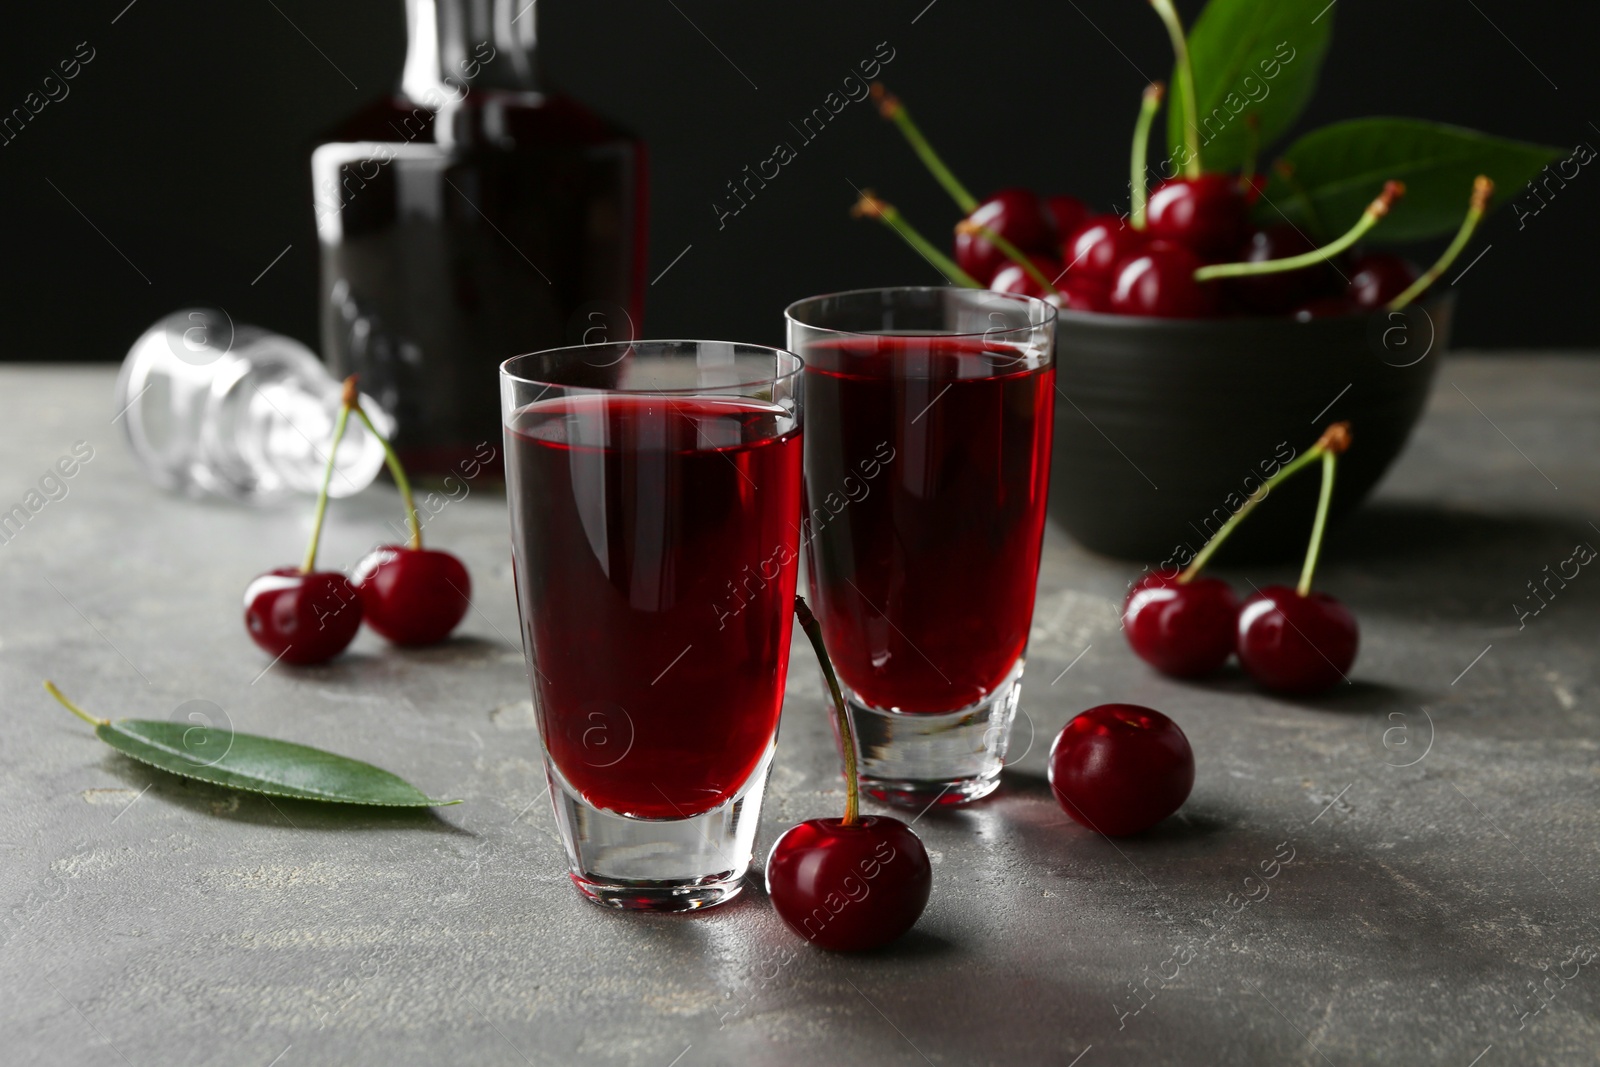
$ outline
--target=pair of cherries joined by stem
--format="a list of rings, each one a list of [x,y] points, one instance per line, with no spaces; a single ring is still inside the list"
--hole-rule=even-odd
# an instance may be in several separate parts
[[[346,380],[305,561],[299,567],[278,567],[255,578],[244,592],[244,616],[247,632],[258,645],[277,660],[300,666],[326,662],[342,652],[354,639],[362,621],[394,644],[405,646],[433,644],[448,637],[470,606],[471,577],[454,554],[422,547],[420,521],[409,482],[395,452],[363,411],[354,375]],[[383,446],[388,466],[406,505],[411,535],[409,545],[380,545],[361,560],[348,579],[341,572],[316,569],[317,552],[327,508],[334,458],[352,412]]]
[[[1359,647],[1359,629],[1354,615],[1336,599],[1311,588],[1331,503],[1337,457],[1351,444],[1348,423],[1332,425],[1311,449],[1279,470],[1237,510],[1180,574],[1151,573],[1134,584],[1124,603],[1122,621],[1130,648],[1163,674],[1193,679],[1215,673],[1235,652],[1247,673],[1267,689],[1290,694],[1307,695],[1324,691],[1347,679]],[[1273,585],[1261,589],[1241,604],[1227,582],[1198,574],[1222,543],[1272,489],[1305,467],[1320,461],[1322,486],[1308,550],[1297,588]]]

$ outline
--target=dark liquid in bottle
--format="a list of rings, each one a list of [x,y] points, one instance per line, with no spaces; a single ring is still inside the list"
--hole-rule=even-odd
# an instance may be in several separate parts
[[[397,447],[408,467],[420,474],[446,474],[486,443],[495,448],[501,434],[497,366],[512,355],[566,344],[626,340],[636,335],[641,310],[645,231],[645,157],[642,145],[565,96],[474,88],[436,114],[399,96],[372,104],[340,128],[314,155],[313,171],[322,257],[322,330],[325,357],[337,375],[360,374],[363,388],[397,417]],[[608,385],[607,370],[595,370],[595,385]]]

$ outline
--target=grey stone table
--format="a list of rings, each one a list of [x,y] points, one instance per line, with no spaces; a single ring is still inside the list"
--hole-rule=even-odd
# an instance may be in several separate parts
[[[1319,703],[1276,700],[1232,676],[1201,686],[1161,680],[1134,659],[1118,634],[1116,602],[1130,571],[1048,534],[1024,705],[1003,790],[980,805],[917,820],[936,867],[933,901],[912,935],[880,954],[843,958],[812,951],[783,927],[759,892],[698,917],[629,917],[586,905],[569,886],[553,829],[520,656],[503,499],[481,490],[443,508],[429,532],[469,561],[479,592],[459,642],[401,655],[367,635],[325,669],[271,669],[239,625],[241,589],[256,571],[297,560],[308,519],[301,509],[263,513],[166,498],[135,474],[111,417],[109,369],[0,369],[0,511],[19,501],[80,440],[94,455],[0,552],[0,1020],[5,1064],[131,1065],[473,1064],[482,1065],[922,1064],[1589,1064],[1600,1058],[1600,780],[1599,573],[1588,567],[1538,603],[1528,593],[1600,531],[1600,360],[1461,356],[1445,363],[1426,421],[1373,504],[1336,533],[1321,578],[1361,615],[1365,643],[1352,686]],[[295,739],[372,760],[464,805],[394,818],[244,796],[161,775],[110,751],[39,689],[46,675],[98,715],[165,718],[190,699],[214,702],[238,729]],[[1148,836],[1113,843],[1077,828],[1052,802],[1043,773],[1050,738],[1078,710],[1112,699],[1155,705],[1179,719],[1197,751],[1198,782],[1183,812]],[[843,792],[814,671],[798,648],[760,847],[790,822],[839,812]],[[379,489],[333,509],[325,558],[352,562],[398,513],[395,494]],[[1293,577],[1268,567],[1247,573],[1256,582]]]

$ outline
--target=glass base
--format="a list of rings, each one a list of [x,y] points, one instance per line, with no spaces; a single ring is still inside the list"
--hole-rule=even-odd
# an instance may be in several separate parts
[[[726,902],[736,896],[744,886],[743,876],[729,878],[712,876],[687,884],[669,881],[655,882],[644,880],[621,884],[599,883],[574,872],[570,877],[581,894],[593,903],[613,909],[667,912],[678,912],[702,909]]]
[[[843,690],[858,746],[858,780],[864,792],[886,803],[917,808],[964,804],[989,795],[998,787],[1012,725],[1019,703],[1024,662],[1021,658],[991,694],[971,706],[948,713],[903,713],[871,707],[847,687]]]
[[[775,749],[775,740],[741,791],[719,807],[686,819],[641,819],[594,807],[570,786],[546,758],[546,770],[551,781],[557,824],[567,851],[572,881],[584,898],[602,906],[619,909],[676,912],[704,909],[733,899],[741,890],[752,860],[760,807]]]

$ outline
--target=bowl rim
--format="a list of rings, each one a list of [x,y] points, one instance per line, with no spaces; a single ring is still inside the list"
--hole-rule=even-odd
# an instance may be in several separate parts
[[[1264,328],[1280,328],[1305,332],[1328,331],[1370,321],[1373,316],[1387,313],[1383,308],[1359,310],[1350,314],[1301,321],[1287,316],[1248,315],[1202,318],[1163,318],[1127,315],[1105,312],[1059,309],[1057,319],[1057,334],[1072,327],[1176,333],[1208,330],[1216,333],[1258,331]],[[1452,311],[1456,301],[1456,293],[1447,292],[1428,296],[1395,313],[1403,313],[1415,309],[1431,316],[1433,310]]]

